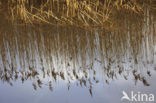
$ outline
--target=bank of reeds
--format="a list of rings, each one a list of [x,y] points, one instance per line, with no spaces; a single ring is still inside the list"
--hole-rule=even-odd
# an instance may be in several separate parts
[[[24,21],[26,23],[47,23],[53,25],[59,24],[60,25],[71,25],[84,27],[83,26],[89,27],[100,26],[110,26],[113,24],[111,20],[111,16],[113,16],[113,12],[116,11],[125,11],[132,12],[137,14],[141,14],[143,12],[143,8],[145,0],[8,0],[7,3],[9,8],[9,12],[11,15],[11,19],[15,20],[16,19]],[[2,0],[2,2],[7,2],[4,0]],[[149,3],[152,0],[148,0]]]

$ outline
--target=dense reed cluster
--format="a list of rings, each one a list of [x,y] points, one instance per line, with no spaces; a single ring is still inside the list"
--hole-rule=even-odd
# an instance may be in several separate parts
[[[143,11],[145,4],[152,2],[152,0],[102,0],[7,0],[1,0],[1,4],[5,2],[8,6],[9,10],[8,10],[11,15],[11,19],[16,20],[16,19],[21,20],[26,23],[47,23],[53,25],[59,24],[60,25],[71,25],[84,27],[91,27],[100,26],[105,27],[105,26],[109,27],[113,25],[112,19],[110,19],[114,16],[114,12],[118,11],[121,12],[125,12],[123,11],[135,13],[140,15],[144,12]]]

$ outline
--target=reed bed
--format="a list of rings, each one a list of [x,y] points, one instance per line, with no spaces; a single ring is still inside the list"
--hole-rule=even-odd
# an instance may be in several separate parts
[[[25,23],[33,23],[31,24],[38,23],[45,23],[53,25],[59,24],[57,25],[71,25],[85,27],[96,27],[94,26],[111,27],[113,24],[111,18],[113,15],[114,11],[125,11],[132,12],[138,14],[142,14],[145,0],[7,0],[9,1],[4,1],[8,3],[9,12],[11,16],[10,18],[13,20],[21,20]],[[147,2],[152,2],[152,0],[148,0],[150,1],[146,1]]]

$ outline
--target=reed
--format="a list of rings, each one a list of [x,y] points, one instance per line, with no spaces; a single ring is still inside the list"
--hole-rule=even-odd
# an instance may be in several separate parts
[[[144,0],[10,0],[8,1],[7,1],[9,9],[9,13],[11,14],[11,19],[16,20],[20,20],[19,19],[25,22],[26,23],[47,23],[53,25],[57,25],[55,24],[62,25],[71,25],[85,27],[105,26],[109,26],[113,25],[111,18],[113,16],[113,12],[116,11],[125,11],[132,12],[137,14],[141,14],[143,11],[143,6],[145,2]],[[148,1],[151,2],[151,0]]]

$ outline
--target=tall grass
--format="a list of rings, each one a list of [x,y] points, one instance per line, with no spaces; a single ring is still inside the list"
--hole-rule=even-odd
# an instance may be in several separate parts
[[[53,25],[57,24],[62,25],[70,25],[81,26],[81,27],[85,26],[89,27],[98,26],[105,26],[109,25],[110,26],[113,24],[111,20],[111,17],[114,11],[125,11],[133,12],[139,14],[141,14],[143,10],[144,0],[8,0],[8,5],[12,20],[13,19],[19,19],[27,23],[40,23],[42,22],[47,23]]]

